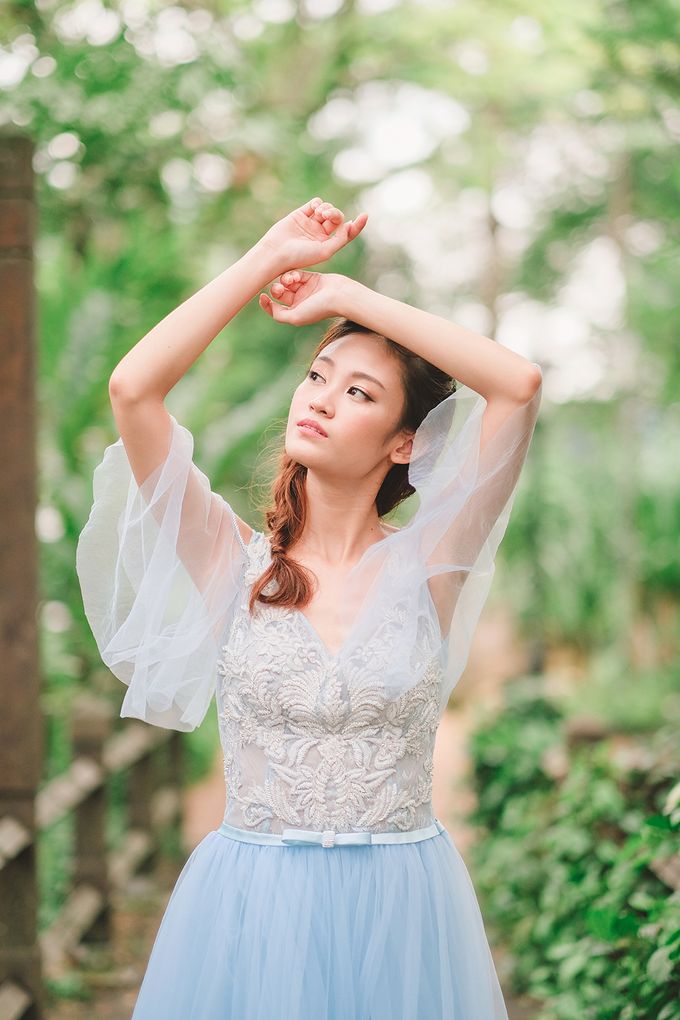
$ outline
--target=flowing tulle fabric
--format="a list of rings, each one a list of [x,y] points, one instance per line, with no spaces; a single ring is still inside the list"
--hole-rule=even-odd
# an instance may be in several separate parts
[[[232,509],[193,462],[193,436],[170,415],[171,435],[167,457],[139,487],[132,473],[122,439],[109,446],[94,473],[94,503],[77,545],[76,564],[86,614],[104,662],[129,687],[120,713],[160,726],[189,731],[201,723],[216,689],[216,666],[221,644],[241,583],[247,555]],[[401,644],[418,651],[385,663],[383,678],[386,695],[395,698],[420,681],[430,657],[437,655],[444,667],[440,702],[443,709],[466,664],[475,629],[491,586],[497,549],[505,532],[541,403],[540,367],[536,365],[540,384],[528,401],[514,403],[492,436],[485,428],[486,398],[464,385],[431,410],[415,433],[408,479],[416,489],[418,506],[408,524],[369,547],[348,574],[338,601],[346,639],[337,657],[338,666],[356,661],[368,637],[399,615]],[[427,656],[422,654],[424,632],[431,636]],[[434,594],[441,616],[433,628]]]
[[[215,829],[197,845],[179,876],[154,943],[131,1020],[308,1020],[508,1020],[475,893],[464,862],[447,831],[419,842],[398,845],[346,846],[264,846],[236,841]]]
[[[408,477],[416,492],[419,505],[408,523],[397,532],[369,548],[347,575],[342,601],[346,627],[350,635],[345,652],[358,648],[390,615],[397,604],[402,609],[401,632],[407,646],[421,648],[422,633],[431,632],[435,600],[440,611],[428,656],[417,655],[385,670],[384,683],[386,692],[395,698],[420,681],[430,655],[439,655],[444,671],[440,702],[443,710],[466,665],[474,633],[492,584],[497,551],[507,527],[542,401],[542,374],[536,364],[538,384],[527,400],[510,404],[500,422],[485,397],[463,385],[430,411],[414,436]],[[486,411],[492,412],[497,423],[492,431]]]
[[[231,507],[220,495],[212,492],[208,478],[193,462],[193,436],[169,414],[171,429],[167,458],[138,487],[121,438],[106,448],[102,462],[95,468],[93,482],[94,502],[77,544],[76,563],[85,611],[104,663],[128,688],[120,713],[160,727],[191,731],[203,720],[215,691],[216,663],[221,635],[228,625],[246,561],[244,546]]]

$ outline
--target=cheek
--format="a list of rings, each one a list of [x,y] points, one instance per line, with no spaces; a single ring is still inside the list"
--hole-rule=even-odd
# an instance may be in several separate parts
[[[295,421],[298,416],[307,409],[307,404],[304,384],[300,384],[294,391],[291,400],[289,414],[289,421]]]
[[[375,422],[366,418],[362,420],[357,417],[342,428],[342,435],[346,448],[351,451],[353,459],[363,467],[371,466],[381,458],[382,450],[379,441],[380,432]]]
[[[309,385],[304,381],[295,389],[291,403],[291,407],[294,411],[295,408],[299,409],[307,410],[309,402],[312,398]]]

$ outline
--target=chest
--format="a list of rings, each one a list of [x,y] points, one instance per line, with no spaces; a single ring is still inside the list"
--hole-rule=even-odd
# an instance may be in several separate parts
[[[311,599],[305,606],[294,610],[301,618],[329,655],[337,656],[347,637],[347,622],[343,612],[343,600],[342,577],[327,571],[320,574],[319,569],[314,569],[314,574],[317,580],[316,590]]]
[[[297,551],[293,550],[289,555],[310,574],[314,581],[314,590],[311,598],[304,607],[300,607],[294,611],[307,623],[310,630],[329,654],[334,657],[338,656],[346,641],[351,627],[348,621],[348,608],[345,604],[347,597],[346,583],[349,571],[347,569],[335,570],[319,560],[313,560]],[[400,530],[389,525],[380,525],[384,537]],[[367,577],[368,581],[373,581],[379,562],[378,560],[371,579],[369,570]]]
[[[278,734],[291,731],[304,747],[305,735],[329,736],[338,741],[352,735],[363,738],[376,735],[387,726],[392,735],[405,734],[413,727],[413,733],[430,734],[438,718],[441,666],[436,657],[427,657],[422,648],[400,646],[400,637],[409,626],[402,610],[397,607],[367,639],[356,645],[346,641],[335,655],[327,649],[308,618],[297,609],[257,603],[252,615],[244,609],[237,615],[218,662],[218,702],[221,720],[238,726],[243,736],[261,734],[266,730]],[[399,673],[406,678],[398,695],[393,694],[395,686],[389,679]]]
[[[346,666],[350,660],[368,659],[379,669],[384,670],[398,661],[400,670],[408,669],[408,660],[414,655],[418,661],[423,658],[423,645],[431,646],[430,598],[421,606],[412,585],[404,585],[402,564],[398,558],[375,558],[371,564],[365,564],[358,582],[347,584],[348,572],[331,569],[309,560],[296,559],[311,573],[312,595],[306,605],[292,608],[256,602],[254,617],[247,610],[251,586],[271,564],[271,546],[265,535],[256,531],[249,546],[241,600],[242,612],[229,640],[236,639],[236,644],[249,644],[254,639],[258,657],[276,651],[275,658],[279,659],[292,645],[305,647],[328,665],[339,666],[341,659]],[[264,591],[268,595],[275,590],[275,582],[271,581]]]
[[[419,604],[412,591],[405,597],[396,596],[394,582],[372,588],[362,615],[353,622],[342,611],[343,596],[338,578],[326,575],[304,610],[256,601],[251,614],[248,604],[251,584],[270,563],[266,544],[260,543],[258,556],[253,555],[245,575],[241,600],[228,631],[218,666],[222,680],[218,687],[221,717],[240,725],[245,720],[253,732],[262,726],[292,726],[298,734],[308,731],[341,734],[389,725],[403,727],[411,717],[417,727],[422,721],[422,713],[437,712],[440,668],[429,606]]]

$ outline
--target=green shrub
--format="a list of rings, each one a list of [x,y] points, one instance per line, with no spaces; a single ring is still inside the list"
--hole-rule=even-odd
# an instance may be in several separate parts
[[[473,733],[471,747],[477,806],[470,819],[481,831],[469,858],[486,917],[508,946],[514,962],[511,979],[515,991],[528,993],[546,1004],[536,1020],[675,1020],[680,1016],[680,895],[671,891],[649,866],[654,860],[668,858],[677,848],[680,792],[672,731],[661,727],[636,744],[613,735],[567,751],[566,717],[533,680],[508,684],[504,709]]]

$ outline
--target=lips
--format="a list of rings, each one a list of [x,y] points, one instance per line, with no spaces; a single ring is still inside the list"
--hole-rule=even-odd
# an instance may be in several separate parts
[[[320,424],[313,420],[308,418],[298,421],[297,424],[300,428],[305,426],[312,430],[316,431],[316,433],[327,438],[327,434]]]

